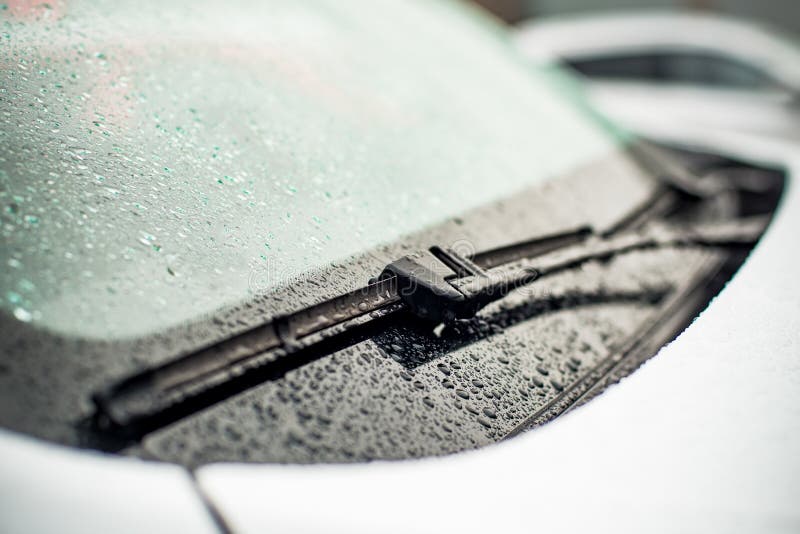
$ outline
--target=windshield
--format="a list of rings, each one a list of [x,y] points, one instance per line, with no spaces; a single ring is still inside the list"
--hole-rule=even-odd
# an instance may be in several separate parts
[[[500,31],[448,2],[303,1],[279,0],[258,3],[178,2],[171,3],[113,0],[42,4],[3,10],[0,154],[0,201],[2,205],[2,309],[18,320],[69,335],[93,338],[132,337],[173,326],[265,291],[289,278],[436,223],[609,153],[619,141],[558,93],[563,86],[546,68],[532,71],[520,68]],[[448,12],[448,25],[429,15],[437,10]]]

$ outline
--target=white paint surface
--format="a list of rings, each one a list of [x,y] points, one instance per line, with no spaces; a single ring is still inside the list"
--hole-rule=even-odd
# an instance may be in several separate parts
[[[418,461],[336,466],[211,465],[197,474],[204,491],[236,532],[318,532],[355,534],[381,532],[618,532],[797,532],[800,528],[800,299],[798,231],[800,227],[800,189],[793,185],[786,193],[778,216],[749,260],[725,290],[687,331],[638,371],[584,407],[548,425],[503,444],[470,453]],[[178,467],[70,450],[0,431],[0,532],[194,532],[213,532],[215,528],[187,473]],[[800,150],[795,146],[763,145],[749,141],[728,146],[732,153],[767,160],[792,160],[792,177],[800,174]]]
[[[5,431],[0,431],[0,530],[3,534],[72,533],[124,534],[165,532],[202,534],[218,531],[203,504],[188,473],[180,467],[73,450],[54,445],[46,444]]]

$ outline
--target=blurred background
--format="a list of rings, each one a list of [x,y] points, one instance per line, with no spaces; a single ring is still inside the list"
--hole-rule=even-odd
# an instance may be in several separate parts
[[[639,8],[667,8],[709,10],[734,15],[756,21],[764,21],[795,33],[800,33],[800,16],[786,16],[792,14],[797,14],[800,9],[800,2],[796,0],[473,0],[507,22],[514,23],[526,18],[592,11]]]

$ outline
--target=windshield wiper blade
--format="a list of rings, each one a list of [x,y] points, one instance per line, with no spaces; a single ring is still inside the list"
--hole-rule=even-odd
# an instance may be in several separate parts
[[[93,395],[96,410],[94,426],[135,437],[203,407],[206,402],[192,402],[210,390],[223,385],[234,376],[268,365],[326,337],[339,333],[364,321],[383,316],[404,306],[396,276],[382,276],[365,286],[287,315],[275,317],[270,321],[237,335],[179,357],[165,364],[128,377]],[[581,227],[576,230],[540,237],[524,242],[487,251],[475,256],[474,263],[484,268],[525,257],[541,254],[578,243],[592,232],[588,227]]]
[[[278,363],[356,325],[386,316],[401,309],[406,309],[421,319],[437,323],[470,318],[486,305],[503,297],[513,290],[541,278],[597,260],[605,260],[627,252],[668,247],[716,247],[749,246],[757,241],[769,221],[765,217],[689,226],[652,224],[643,230],[610,237],[595,234],[587,227],[480,253],[471,258],[437,247],[401,258],[387,265],[381,275],[364,287],[282,317],[209,347],[201,349],[161,366],[132,376],[92,396],[97,408],[95,423],[100,428],[134,439],[232,395],[225,387],[233,379],[254,370]],[[224,395],[208,395],[216,388],[226,391]]]

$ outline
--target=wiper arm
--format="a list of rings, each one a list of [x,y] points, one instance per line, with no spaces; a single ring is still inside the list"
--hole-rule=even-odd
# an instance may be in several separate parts
[[[767,218],[759,217],[720,223],[706,224],[689,227],[653,223],[646,231],[626,233],[611,237],[592,236],[584,230],[580,235],[584,238],[580,247],[567,246],[544,256],[520,259],[486,271],[451,250],[434,249],[405,257],[387,266],[381,278],[396,277],[398,293],[405,304],[418,317],[438,323],[473,317],[482,307],[505,296],[509,291],[530,283],[539,278],[577,267],[589,261],[605,260],[617,255],[633,251],[669,247],[718,247],[749,246],[757,240],[767,224]]]
[[[622,233],[612,237],[596,235],[587,227],[480,253],[471,258],[437,247],[404,257],[388,265],[379,277],[364,287],[282,317],[209,347],[204,348],[161,366],[130,377],[93,396],[97,408],[96,423],[130,437],[137,437],[220,400],[198,401],[213,389],[222,387],[233,378],[288,357],[350,327],[405,309],[424,319],[435,323],[470,318],[486,305],[535,280],[597,260],[604,260],[628,252],[666,247],[715,247],[750,246],[759,238],[769,220],[765,217],[687,226],[652,224],[642,231]]]

